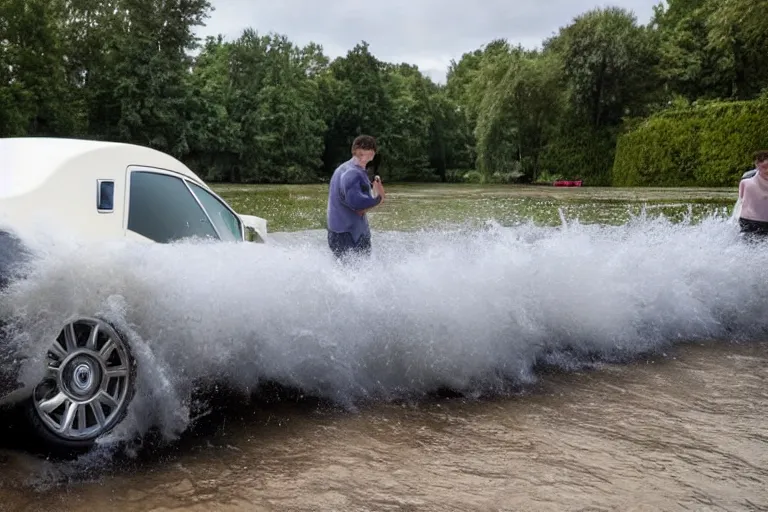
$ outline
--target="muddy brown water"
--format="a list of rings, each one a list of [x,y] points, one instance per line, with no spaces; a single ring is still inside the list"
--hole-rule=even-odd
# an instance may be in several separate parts
[[[0,455],[0,511],[222,511],[313,510],[372,511],[620,510],[625,511],[768,510],[768,343],[739,345],[713,344],[682,346],[670,357],[575,374],[545,376],[538,388],[520,396],[489,400],[437,400],[416,404],[378,404],[353,412],[303,408],[287,404],[256,416],[257,421],[237,421],[221,426],[217,435],[185,442],[171,455],[135,462],[130,470],[111,469],[91,481],[42,488],[39,483],[56,465],[7,448]]]

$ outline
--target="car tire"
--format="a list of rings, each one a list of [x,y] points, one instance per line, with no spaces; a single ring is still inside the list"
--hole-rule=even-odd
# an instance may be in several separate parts
[[[112,324],[100,318],[80,317],[67,322],[51,345],[46,355],[46,375],[33,390],[31,396],[22,404],[24,416],[36,441],[34,445],[36,451],[43,451],[48,455],[66,457],[75,456],[89,451],[95,444],[96,440],[112,431],[124,419],[135,392],[136,363],[126,339]]]

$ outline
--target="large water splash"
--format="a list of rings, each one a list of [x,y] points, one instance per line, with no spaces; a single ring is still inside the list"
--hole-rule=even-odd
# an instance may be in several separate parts
[[[763,338],[768,328],[768,268],[759,263],[766,247],[741,241],[733,224],[715,216],[694,225],[640,217],[621,227],[569,224],[553,229],[530,225],[406,233],[374,233],[374,256],[345,266],[334,262],[321,231],[279,236],[270,244],[183,243],[170,245],[148,245],[119,242],[94,247],[50,238],[34,246],[41,255],[26,270],[31,277],[13,284],[0,299],[1,312],[16,319],[13,346],[31,358],[23,375],[28,382],[37,380],[46,343],[68,317],[99,314],[110,319],[128,336],[139,365],[138,389],[127,418],[114,437],[132,436],[156,425],[170,438],[189,426],[189,400],[196,382],[217,380],[245,392],[268,380],[349,405],[363,399],[387,399],[419,395],[445,387],[473,394],[491,393],[534,381],[537,363],[571,366],[587,360],[631,357],[682,340]]]

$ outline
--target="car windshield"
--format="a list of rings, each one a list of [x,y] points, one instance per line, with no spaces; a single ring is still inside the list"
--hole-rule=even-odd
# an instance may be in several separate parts
[[[229,241],[240,241],[243,239],[241,223],[240,219],[219,199],[208,191],[194,183],[186,181],[203,206],[218,232],[222,240]]]

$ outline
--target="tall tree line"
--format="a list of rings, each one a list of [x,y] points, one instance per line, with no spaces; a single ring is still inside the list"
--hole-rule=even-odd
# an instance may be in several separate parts
[[[184,160],[206,180],[245,183],[311,182],[326,179],[339,162],[348,157],[351,139],[360,132],[376,135],[381,145],[381,174],[390,181],[413,180],[529,182],[561,177],[582,178],[593,184],[609,184],[617,135],[636,119],[675,106],[722,99],[746,100],[768,95],[768,3],[763,0],[669,0],[657,6],[651,22],[642,26],[631,12],[613,6],[584,12],[533,51],[499,39],[467,53],[448,67],[446,84],[435,83],[410,64],[382,62],[363,41],[342,57],[330,59],[318,44],[296,45],[285,34],[261,34],[247,27],[235,41],[213,36],[201,42],[193,34],[212,12],[209,0],[0,0],[0,136],[67,136],[130,142],[154,147]]]

